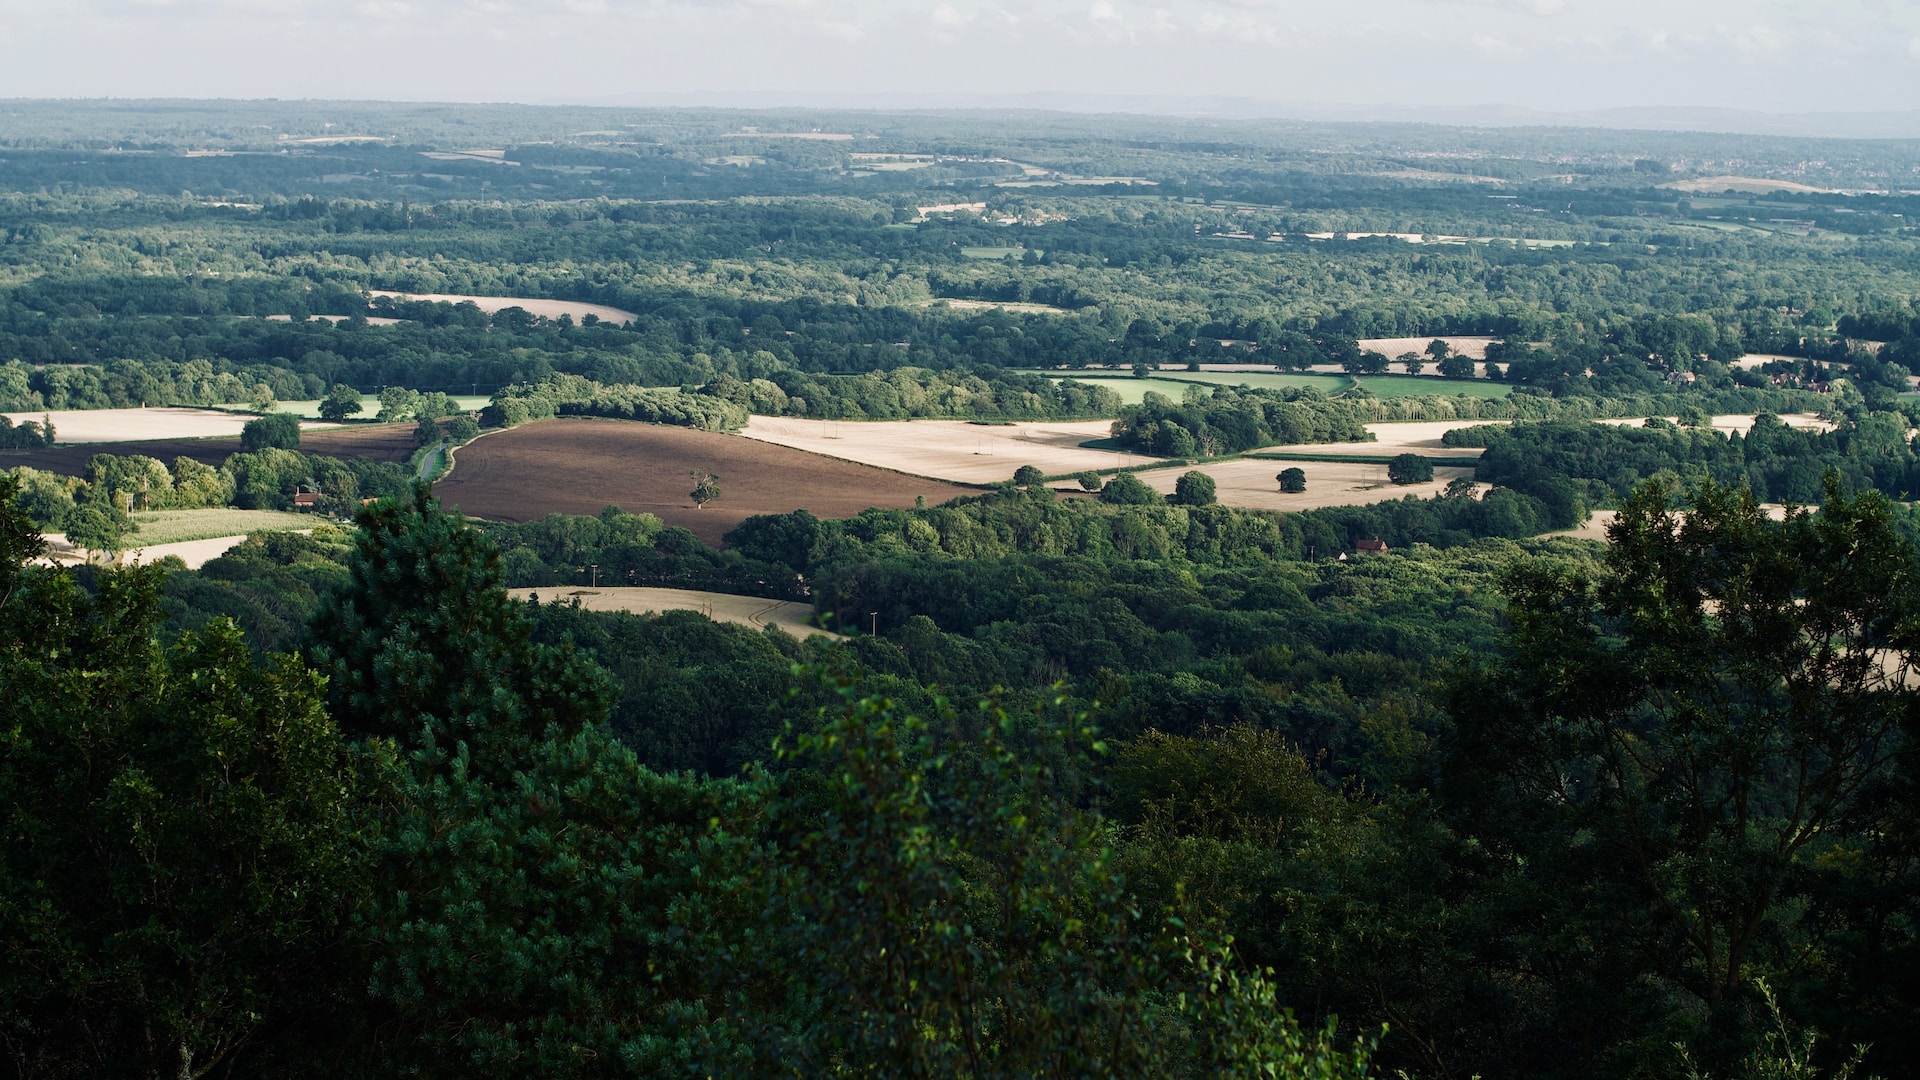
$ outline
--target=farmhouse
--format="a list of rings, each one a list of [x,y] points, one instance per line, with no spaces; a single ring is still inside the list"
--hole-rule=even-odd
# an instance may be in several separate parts
[[[1356,552],[1360,554],[1383,554],[1389,550],[1388,545],[1383,541],[1377,538],[1361,539],[1356,544]]]

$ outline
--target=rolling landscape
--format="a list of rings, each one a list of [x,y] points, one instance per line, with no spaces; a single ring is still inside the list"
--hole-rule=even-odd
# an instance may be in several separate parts
[[[1920,140],[957,109],[550,106],[104,98],[0,101],[0,1076],[590,1076],[1783,1078],[1920,1076],[1920,512]]]

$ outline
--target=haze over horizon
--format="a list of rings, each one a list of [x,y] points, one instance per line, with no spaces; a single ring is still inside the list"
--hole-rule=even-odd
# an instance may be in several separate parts
[[[1018,6],[963,0],[849,0],[373,0],[344,4],[305,0],[0,0],[0,97],[314,98],[593,104],[781,104],[878,108],[988,105],[1326,119],[1409,119],[1442,122],[1635,122],[1803,133],[1828,122],[1813,113],[1876,116],[1833,134],[1920,136],[1920,6],[1867,0],[1658,3],[1648,0],[1373,0],[1334,7],[1283,0],[1206,0],[1160,5],[1120,0],[1049,0]],[[1765,114],[1803,117],[1783,126]]]

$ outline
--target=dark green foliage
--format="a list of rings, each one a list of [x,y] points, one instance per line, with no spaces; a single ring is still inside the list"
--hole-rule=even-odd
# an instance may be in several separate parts
[[[1030,465],[1024,465],[1016,469],[1012,479],[1014,484],[1024,487],[1028,487],[1040,484],[1044,481],[1044,475],[1040,469]]]
[[[568,649],[532,645],[532,625],[517,602],[506,597],[497,548],[482,533],[444,511],[421,484],[407,501],[381,500],[358,515],[346,588],[324,600],[313,618],[309,654],[316,669],[327,675],[329,704],[336,722],[351,736],[390,738],[409,746],[470,744],[477,769],[504,768],[537,739],[568,737],[603,719],[610,695],[603,673]]]
[[[326,396],[321,402],[318,410],[321,419],[330,422],[339,423],[363,410],[360,393],[352,387],[344,384],[336,383],[328,391]]]
[[[582,376],[554,374],[536,383],[510,385],[495,393],[482,418],[490,425],[509,426],[558,415],[594,416],[668,424],[714,431],[735,431],[746,422],[747,410],[716,397],[628,385],[602,385]]]
[[[300,428],[298,418],[288,413],[273,413],[248,422],[243,428],[241,435],[241,452],[252,452],[271,448],[297,450],[300,443]]]
[[[1291,467],[1281,471],[1276,477],[1282,492],[1291,493],[1300,493],[1306,490],[1307,478],[1304,470],[1298,467]]]
[[[1275,444],[1372,440],[1362,424],[1370,418],[1348,402],[1330,400],[1315,390],[1237,390],[1223,386],[1214,388],[1211,394],[1190,393],[1187,402],[1178,405],[1164,396],[1149,392],[1139,406],[1126,407],[1112,429],[1117,444],[1146,453],[1178,457],[1233,453]]]
[[[1105,483],[1099,473],[1092,470],[1085,470],[1075,475],[1075,479],[1083,490],[1092,493],[1098,493]]]
[[[1213,505],[1216,501],[1216,481],[1206,473],[1196,471],[1185,472],[1176,482],[1175,490],[1169,500],[1173,504],[1193,507]]]
[[[164,650],[156,642],[160,572],[148,568],[99,574],[89,595],[62,572],[20,569],[10,565],[0,603],[0,831],[0,1038],[11,1068],[24,1075],[200,1075],[265,1044],[298,1042],[321,1022],[314,1009],[339,989],[346,911],[360,893],[360,876],[352,847],[355,784],[337,734],[321,709],[319,681],[288,655],[256,663],[232,623],[216,623]],[[309,1041],[302,1058],[318,1068],[335,1053]],[[7,535],[17,524],[0,504]]]
[[[1396,456],[1388,462],[1388,477],[1391,482],[1402,485],[1424,483],[1430,482],[1433,478],[1433,468],[1429,459],[1417,454],[1405,453]]]
[[[1891,529],[1882,498],[1830,496],[1819,512],[1770,522],[1749,496],[1708,485],[1692,490],[1684,518],[1670,509],[1674,492],[1649,483],[1623,507],[1598,579],[1545,564],[1517,566],[1507,586],[1514,628],[1510,654],[1464,670],[1452,701],[1460,741],[1448,758],[1447,792],[1458,826],[1479,836],[1515,894],[1545,901],[1549,926],[1614,924],[1618,936],[1609,950],[1573,964],[1524,931],[1491,946],[1515,949],[1565,1023],[1587,1028],[1628,1061],[1672,1037],[1684,1037],[1709,1064],[1735,1061],[1754,1036],[1754,978],[1805,979],[1814,998],[1841,988],[1802,966],[1809,955],[1859,955],[1851,919],[1885,919],[1900,903],[1887,894],[1835,922],[1806,917],[1816,899],[1875,887],[1889,868],[1856,854],[1873,848],[1901,745],[1900,732],[1920,717],[1920,698],[1908,683],[1920,597],[1914,550]],[[1878,1006],[1853,1029],[1864,1042],[1896,1037]]]
[[[1202,1076],[1268,1073],[1320,1077],[1364,1075],[1366,1050],[1339,1048],[1330,1031],[1310,1036],[1273,1005],[1273,989],[1261,978],[1223,970],[1224,951],[1171,921],[1134,911],[1108,853],[1099,817],[1073,807],[1092,753],[1103,750],[1091,731],[1041,716],[1017,719],[983,704],[977,714],[942,718],[962,739],[943,746],[923,722],[882,698],[857,698],[851,688],[817,735],[800,735],[783,758],[809,780],[772,809],[796,836],[795,851],[782,862],[780,900],[795,953],[785,971],[818,1009],[779,1032],[762,1067],[782,1074],[815,1075],[834,1069],[893,1076]]]
[[[1163,502],[1162,497],[1130,472],[1123,472],[1117,474],[1103,485],[1098,494],[1099,502],[1109,505],[1151,505]]]
[[[53,445],[55,433],[50,417],[42,422],[24,421],[16,426],[10,417],[0,416],[0,449],[13,448],[33,448]]]
[[[1641,478],[1659,475],[1689,479],[1710,478],[1723,485],[1745,486],[1761,501],[1813,504],[1821,502],[1823,475],[1832,471],[1849,489],[1875,488],[1898,496],[1920,491],[1920,462],[1905,438],[1906,419],[1896,412],[1875,412],[1847,422],[1830,432],[1788,427],[1772,416],[1760,415],[1747,435],[1724,436],[1708,428],[1664,426],[1628,427],[1558,423],[1515,425],[1508,429],[1471,429],[1488,448],[1475,475],[1480,479],[1527,492],[1555,505],[1580,497],[1595,500],[1624,498]]]

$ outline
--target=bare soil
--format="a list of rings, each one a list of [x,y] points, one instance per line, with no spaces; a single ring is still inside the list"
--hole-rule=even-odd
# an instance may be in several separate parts
[[[434,488],[443,501],[479,518],[515,522],[534,520],[549,513],[594,514],[611,503],[629,512],[650,512],[712,544],[747,517],[806,509],[824,518],[850,517],[870,507],[909,508],[920,495],[932,506],[974,490],[739,437],[672,427],[614,420],[558,419],[534,423],[481,438],[457,451],[454,472]],[[692,503],[690,471],[717,473],[722,496],[702,509]]]

